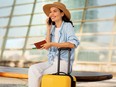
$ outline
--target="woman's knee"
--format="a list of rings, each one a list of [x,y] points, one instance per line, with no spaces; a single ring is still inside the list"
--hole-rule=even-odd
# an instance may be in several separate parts
[[[37,73],[35,72],[40,73],[43,71],[43,66],[45,66],[40,63],[36,64],[34,64],[29,67],[29,72],[34,72]]]
[[[35,69],[35,63],[33,66],[32,64],[29,68],[29,70],[31,70]]]
[[[37,69],[36,64],[34,64],[30,66],[28,72],[33,72],[37,71]]]

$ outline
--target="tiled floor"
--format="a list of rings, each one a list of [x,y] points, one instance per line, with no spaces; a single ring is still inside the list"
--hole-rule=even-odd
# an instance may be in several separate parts
[[[26,87],[28,86],[22,85],[10,84],[0,84],[0,87]]]
[[[101,81],[91,82],[78,82],[76,83],[76,87],[116,87],[116,78],[113,78],[113,79]],[[26,79],[22,79],[10,78],[0,77],[0,87],[28,87],[27,84],[27,80]]]
[[[0,78],[0,84],[23,84],[23,85],[27,84],[27,79],[23,79],[13,78],[1,77]],[[1,86],[0,85],[0,87],[1,87]]]

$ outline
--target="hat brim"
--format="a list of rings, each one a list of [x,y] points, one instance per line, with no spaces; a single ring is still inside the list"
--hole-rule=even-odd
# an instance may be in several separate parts
[[[46,4],[48,5],[44,5],[43,8],[44,13],[48,16],[49,16],[51,6],[52,7],[56,7],[63,11],[64,13],[67,17],[68,18],[70,19],[71,18],[70,13],[67,9],[61,6],[53,4]]]

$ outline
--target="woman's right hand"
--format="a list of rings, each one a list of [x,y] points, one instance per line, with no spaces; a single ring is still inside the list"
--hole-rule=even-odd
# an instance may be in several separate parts
[[[46,20],[46,24],[47,30],[45,31],[47,31],[46,35],[46,39],[47,43],[50,42],[50,38],[51,26],[53,26],[48,23],[49,19],[48,17]]]
[[[46,21],[47,30],[51,30],[51,24],[49,24],[49,18],[47,18]]]

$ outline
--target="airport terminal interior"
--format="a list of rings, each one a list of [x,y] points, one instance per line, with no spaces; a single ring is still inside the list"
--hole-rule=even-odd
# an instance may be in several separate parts
[[[116,0],[0,0],[0,69],[3,69],[3,67],[7,67],[7,69],[11,67],[18,68],[23,68],[28,69],[30,65],[40,62],[47,61],[47,56],[48,52],[47,50],[33,49],[35,48],[34,43],[40,41],[44,40],[46,35],[46,18],[47,18],[43,11],[43,5],[50,3],[56,2],[56,1],[64,3],[69,10],[71,14],[71,19],[74,24],[74,27],[75,33],[78,38],[80,42],[80,44],[75,50],[75,60],[73,64],[73,71],[102,72],[109,73],[113,75],[113,78],[109,80],[94,82],[77,82],[77,87],[116,87]],[[9,78],[0,76],[0,87],[27,87],[27,79]]]

